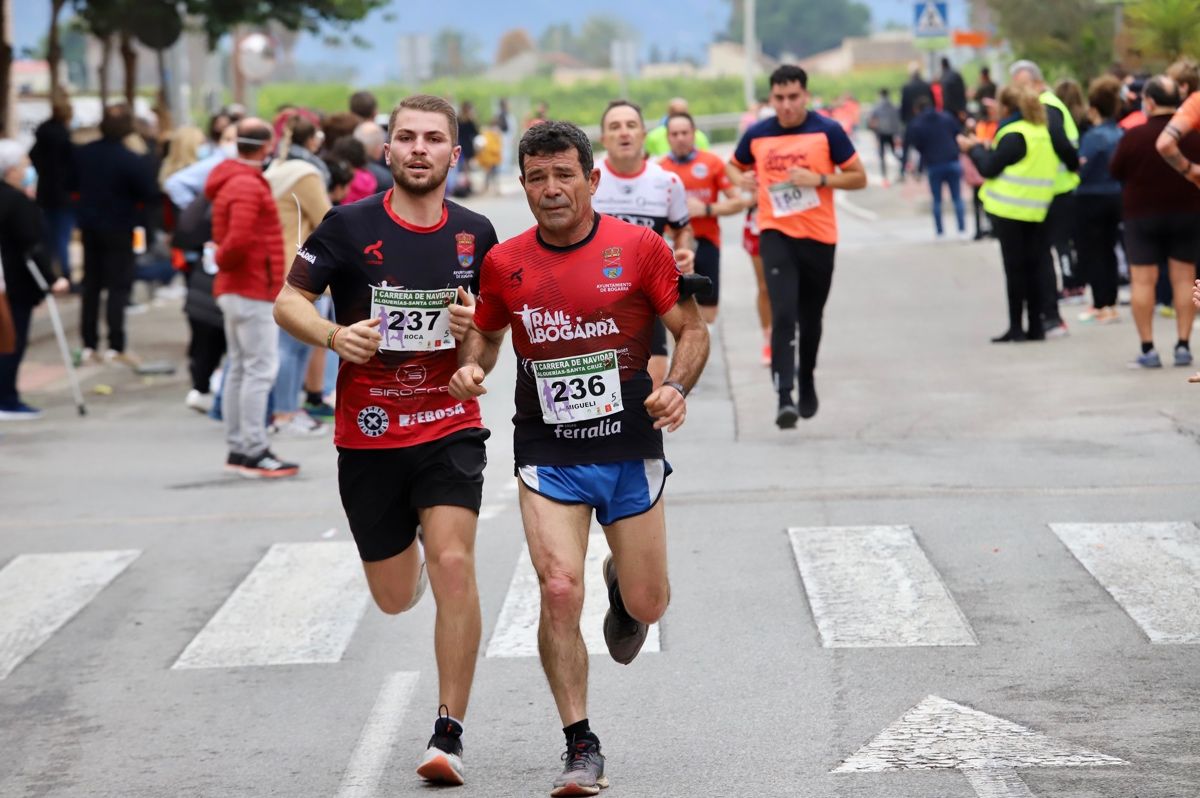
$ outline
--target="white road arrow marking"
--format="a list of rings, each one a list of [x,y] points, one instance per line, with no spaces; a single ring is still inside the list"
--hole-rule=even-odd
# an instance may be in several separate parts
[[[1200,644],[1200,530],[1191,523],[1129,523],[1125,524],[1050,524],[1051,528],[1076,558],[1109,593],[1155,644]]]
[[[1030,798],[1033,794],[1016,773],[1017,768],[1042,767],[1112,766],[1128,764],[1121,759],[1077,747],[1011,722],[935,696],[928,696],[835,769],[834,773],[871,772],[917,769],[961,769],[979,798]]]

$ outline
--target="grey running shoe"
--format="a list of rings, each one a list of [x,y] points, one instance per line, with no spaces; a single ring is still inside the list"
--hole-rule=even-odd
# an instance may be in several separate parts
[[[1145,368],[1161,368],[1162,364],[1158,353],[1153,349],[1149,350],[1151,351],[1140,354],[1134,361],[1130,362],[1129,367],[1134,369]]]
[[[420,601],[427,589],[428,580],[423,542],[423,531],[419,530],[418,538],[414,544],[418,546],[419,566],[419,572],[418,581],[414,589],[413,597],[408,605],[404,608],[403,613],[412,610]]]
[[[1190,366],[1193,362],[1193,356],[1188,347],[1177,345],[1174,351],[1174,366],[1179,367]]]
[[[649,625],[636,620],[627,613],[620,598],[617,576],[610,553],[603,562],[603,574],[608,590],[610,607],[605,616],[603,627],[605,641],[611,656],[616,662],[627,665],[636,658],[648,635]]]
[[[601,752],[599,741],[592,734],[585,737],[577,738],[570,743],[562,757],[565,763],[564,771],[555,781],[551,796],[594,796],[610,785],[604,773],[605,760]]]

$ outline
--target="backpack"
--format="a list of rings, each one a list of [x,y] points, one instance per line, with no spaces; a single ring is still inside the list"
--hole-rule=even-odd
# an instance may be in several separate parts
[[[178,216],[171,241],[171,247],[187,251],[194,251],[203,249],[204,244],[212,240],[212,204],[204,194],[200,194]]]

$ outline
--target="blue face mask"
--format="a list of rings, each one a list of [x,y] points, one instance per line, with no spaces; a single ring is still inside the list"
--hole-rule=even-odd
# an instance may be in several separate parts
[[[205,142],[200,145],[197,149],[197,160],[203,160],[207,158],[212,154],[213,150],[212,144]]]
[[[36,170],[32,165],[28,165],[22,178],[21,184],[21,188],[26,189],[35,185],[37,181],[37,174]]]

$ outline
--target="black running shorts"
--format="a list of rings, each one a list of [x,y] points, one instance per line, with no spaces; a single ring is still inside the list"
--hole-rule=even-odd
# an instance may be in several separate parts
[[[405,448],[381,449],[351,449],[338,447],[338,479],[342,503],[362,561],[370,562],[384,560],[403,552],[414,542],[419,521],[417,509],[444,505],[464,507],[478,514],[481,505],[484,468],[486,464],[485,440],[491,435],[487,429],[467,429],[438,440]]]
[[[696,300],[700,306],[717,306],[719,295],[720,282],[719,278],[720,264],[720,250],[712,241],[702,238],[698,238],[695,253],[695,273],[707,277],[711,280],[712,285],[709,291],[696,294]]]
[[[1127,261],[1132,265],[1144,266],[1165,264],[1168,258],[1195,264],[1200,253],[1200,228],[1193,213],[1177,213],[1130,219],[1124,221]]]

